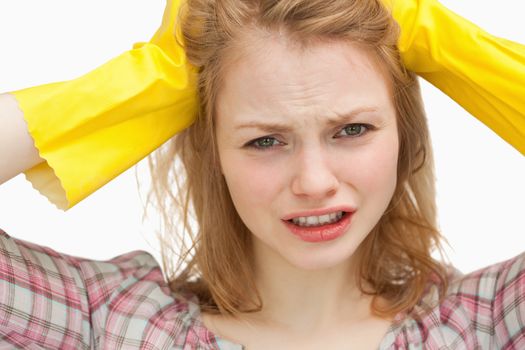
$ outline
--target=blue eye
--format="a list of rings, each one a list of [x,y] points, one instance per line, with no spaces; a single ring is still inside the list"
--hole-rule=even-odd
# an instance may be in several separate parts
[[[374,128],[371,126],[372,125],[355,123],[356,124],[349,124],[345,126],[340,131],[346,133],[340,136],[349,137],[358,137]]]
[[[251,141],[250,142],[246,144],[246,146],[258,149],[263,150],[269,149],[279,144],[279,141],[273,137],[267,136]]]
[[[359,123],[352,123],[344,126],[338,133],[334,138],[343,137],[348,138],[352,138],[359,137],[368,132],[375,129],[372,125]],[[273,149],[274,147],[283,144],[274,137],[270,136],[265,136],[260,138],[253,140],[243,146],[263,151]]]

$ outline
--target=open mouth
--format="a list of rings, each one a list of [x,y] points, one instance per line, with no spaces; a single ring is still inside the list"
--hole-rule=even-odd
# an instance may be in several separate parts
[[[316,243],[334,240],[346,233],[350,227],[354,211],[336,211],[327,215],[315,216],[295,217],[284,221],[286,226],[292,234],[304,241],[311,243]]]
[[[340,211],[320,216],[296,217],[286,221],[298,227],[318,227],[331,225],[336,224],[347,217],[351,213],[343,211]]]

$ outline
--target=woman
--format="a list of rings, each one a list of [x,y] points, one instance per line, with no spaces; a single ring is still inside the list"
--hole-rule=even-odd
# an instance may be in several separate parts
[[[131,253],[106,263],[66,257],[26,243],[5,238],[5,265],[17,265],[6,270],[3,334],[9,343],[22,347],[32,341],[51,348],[86,347],[92,332],[96,345],[104,348],[137,347],[238,348],[240,343],[249,348],[365,348],[405,348],[411,346],[473,348],[481,346],[518,347],[523,341],[518,322],[510,322],[524,308],[518,296],[525,283],[515,274],[523,269],[523,256],[462,278],[429,257],[433,247],[439,247],[440,234],[436,231],[431,152],[416,80],[403,67],[396,50],[397,37],[393,20],[379,2],[282,2],[264,7],[256,4],[189,1],[181,29],[189,61],[198,68],[199,114],[194,124],[176,137],[171,150],[155,164],[161,184],[174,155],[179,155],[188,176],[179,197],[186,229],[188,206],[193,204],[199,225],[193,254],[167,288],[154,261],[145,254]],[[44,269],[61,283],[47,287],[47,278],[33,279],[45,258],[54,261]],[[481,301],[479,295],[487,291],[472,282],[495,281],[498,294]],[[504,305],[503,322],[497,324],[494,311],[484,307],[499,306]],[[36,307],[27,309],[22,300],[26,289],[34,290],[29,298]],[[58,305],[59,312],[48,312],[40,305]],[[54,325],[39,329],[38,319]],[[15,275],[15,288],[9,288]]]

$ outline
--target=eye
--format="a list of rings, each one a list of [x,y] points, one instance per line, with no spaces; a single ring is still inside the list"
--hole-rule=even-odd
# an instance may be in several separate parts
[[[373,129],[372,125],[366,124],[355,123],[353,124],[349,124],[343,127],[339,133],[336,135],[339,135],[345,137],[358,137]]]
[[[280,142],[275,138],[270,136],[266,136],[254,140],[247,143],[246,146],[261,150],[266,150],[271,148],[279,144]]]

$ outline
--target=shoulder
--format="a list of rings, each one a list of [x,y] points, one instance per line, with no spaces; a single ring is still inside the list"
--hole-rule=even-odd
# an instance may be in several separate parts
[[[468,316],[471,326],[479,338],[488,343],[493,344],[495,348],[525,348],[525,251],[515,257],[468,274],[454,281],[449,289],[449,299],[456,301],[447,305],[441,305],[441,312],[452,321],[459,319],[459,311],[457,314],[452,307],[456,305],[461,306],[462,312]]]
[[[116,349],[133,347],[140,344],[149,349],[177,348],[187,346],[204,349],[209,342],[208,333],[200,321],[198,303],[193,295],[174,295],[168,286],[158,263],[150,254],[144,251],[133,251],[106,261],[99,261],[75,257],[60,253],[49,248],[13,238],[0,229],[0,304],[5,305],[0,310],[0,335],[10,334],[7,338],[10,343],[19,346],[40,346],[53,348],[60,344],[68,344],[67,349],[102,348]],[[33,331],[37,324],[42,325],[39,332]]]
[[[89,293],[97,303],[91,303],[98,307],[99,300],[101,305],[92,315],[99,335],[104,341],[104,348],[115,349],[125,348],[139,344],[145,348],[152,349],[180,348],[207,349],[211,341],[207,330],[202,323],[200,317],[200,311],[197,297],[190,294],[176,294],[171,291],[156,261],[149,253],[138,251],[121,256],[106,262],[88,262],[83,270],[89,270],[91,274],[87,278],[94,281],[99,279],[97,271],[109,271],[103,278],[105,290],[100,289],[100,283],[95,283],[92,287],[88,286]],[[124,278],[120,277],[121,271],[115,277],[115,270],[122,270],[127,271]]]
[[[444,299],[439,304],[437,288],[432,287],[416,307],[403,317],[393,328],[390,336],[391,344],[402,347],[417,344],[432,348],[448,347],[452,349],[475,348],[518,348],[525,347],[525,252],[515,257],[510,259],[464,275],[451,267],[450,284]]]

